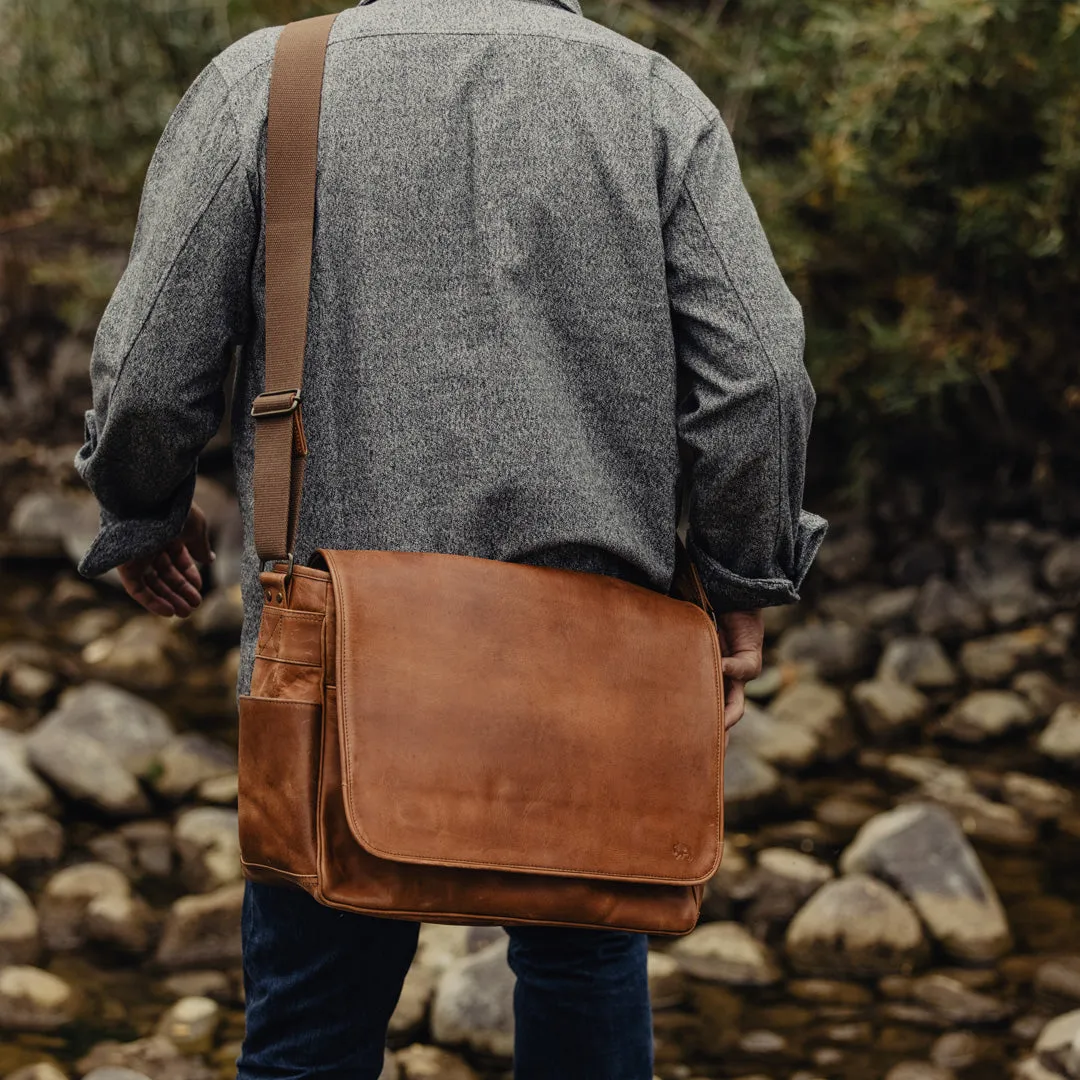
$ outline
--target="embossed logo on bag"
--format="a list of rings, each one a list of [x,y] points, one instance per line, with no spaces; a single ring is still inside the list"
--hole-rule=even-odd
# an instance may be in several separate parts
[[[672,851],[675,858],[681,861],[684,861],[689,859],[691,855],[691,851],[689,847],[681,843],[677,843],[673,845]]]

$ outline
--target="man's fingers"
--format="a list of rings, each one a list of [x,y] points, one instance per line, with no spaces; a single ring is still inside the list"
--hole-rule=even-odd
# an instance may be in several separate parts
[[[185,598],[174,590],[161,576],[155,565],[151,565],[144,574],[145,587],[162,601],[169,605],[171,613],[184,617],[190,613],[192,608]]]
[[[152,614],[166,617],[170,617],[175,614],[172,606],[147,588],[142,580],[130,583],[125,582],[125,590],[131,598]]]
[[[182,563],[195,567],[185,547],[180,545],[176,556],[170,551],[162,552],[154,559],[153,566],[158,574],[160,581],[193,608],[201,602],[201,595],[198,588],[182,570]],[[180,558],[179,564],[176,557]]]
[[[186,580],[201,596],[202,583],[202,576],[197,563],[186,545],[180,541],[174,541],[167,550],[172,560],[173,564]]]
[[[745,708],[745,694],[743,682],[728,680],[726,688],[724,715],[725,730],[731,728],[742,718]]]
[[[762,663],[760,653],[755,651],[729,655],[722,658],[722,672],[728,679],[743,682],[751,681],[760,675]]]

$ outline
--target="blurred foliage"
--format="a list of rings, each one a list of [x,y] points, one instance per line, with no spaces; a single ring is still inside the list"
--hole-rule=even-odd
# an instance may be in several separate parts
[[[1045,452],[1046,445],[1080,451],[1080,377],[1077,373],[1080,267],[1080,3],[1075,0],[699,0],[681,5],[643,0],[584,0],[585,14],[673,58],[716,101],[735,136],[745,177],[779,261],[807,314],[808,361],[819,395],[818,419],[842,434],[847,454],[864,461],[901,429],[917,432],[977,417],[973,445]],[[341,3],[287,0],[0,0],[0,218],[81,222],[118,242],[129,239],[139,190],[154,144],[179,95],[214,54],[250,29],[342,7]]]

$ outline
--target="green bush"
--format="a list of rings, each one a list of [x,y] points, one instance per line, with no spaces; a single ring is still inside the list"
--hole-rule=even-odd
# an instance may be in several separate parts
[[[958,426],[971,448],[1077,451],[1080,387],[1076,364],[1080,273],[1080,2],[1049,0],[713,0],[695,8],[638,0],[585,0],[585,14],[671,56],[718,103],[737,141],[746,180],[787,278],[805,306],[808,330],[807,360],[819,392],[819,421],[860,458],[879,456],[889,441]],[[202,66],[227,43],[256,26],[334,9],[342,4],[254,0],[0,0],[0,209],[0,214],[25,212],[88,223],[115,242],[127,240],[149,154],[176,100]]]

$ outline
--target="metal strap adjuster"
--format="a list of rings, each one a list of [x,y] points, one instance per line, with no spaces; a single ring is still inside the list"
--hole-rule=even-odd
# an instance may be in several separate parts
[[[301,387],[276,391],[267,391],[256,396],[251,407],[250,415],[256,419],[288,415],[294,413],[299,408],[301,396]]]

